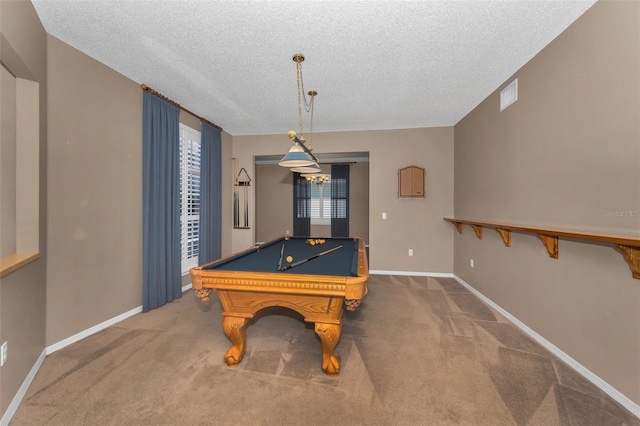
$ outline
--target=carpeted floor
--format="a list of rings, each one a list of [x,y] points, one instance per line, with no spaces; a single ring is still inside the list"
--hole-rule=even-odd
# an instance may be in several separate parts
[[[222,358],[230,344],[222,329],[221,309],[216,296],[204,305],[189,291],[179,300],[145,314],[139,314],[48,356],[11,421],[10,425],[449,425],[640,425],[640,420],[553,356],[488,307],[453,279],[372,275],[369,282],[369,293],[355,313],[344,312],[342,337],[335,353],[342,357],[341,374],[330,378],[321,371],[321,347],[313,328],[291,311],[274,309],[262,312],[247,326],[247,352],[240,366],[228,368]]]

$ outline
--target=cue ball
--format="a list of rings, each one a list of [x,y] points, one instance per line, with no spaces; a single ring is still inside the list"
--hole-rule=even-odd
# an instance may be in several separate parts
[[[287,256],[286,259],[287,262],[291,263],[293,261],[293,257],[291,256]]]

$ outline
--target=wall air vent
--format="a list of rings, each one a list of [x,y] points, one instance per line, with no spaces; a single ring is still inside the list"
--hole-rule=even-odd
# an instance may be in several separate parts
[[[500,111],[502,111],[512,104],[517,101],[518,97],[518,79],[516,79],[512,82],[500,92]]]

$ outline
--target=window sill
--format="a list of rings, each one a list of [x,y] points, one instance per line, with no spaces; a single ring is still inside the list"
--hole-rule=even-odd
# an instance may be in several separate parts
[[[0,259],[0,278],[5,276],[23,267],[32,262],[40,257],[40,252],[27,252],[25,253],[15,253]]]

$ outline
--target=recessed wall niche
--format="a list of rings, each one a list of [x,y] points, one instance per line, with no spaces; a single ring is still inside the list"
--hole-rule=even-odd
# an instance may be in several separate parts
[[[9,66],[2,64],[0,71],[0,89],[2,93],[0,111],[0,236],[0,276],[4,276],[39,257],[39,129],[40,125],[39,102],[39,82],[19,77]]]

